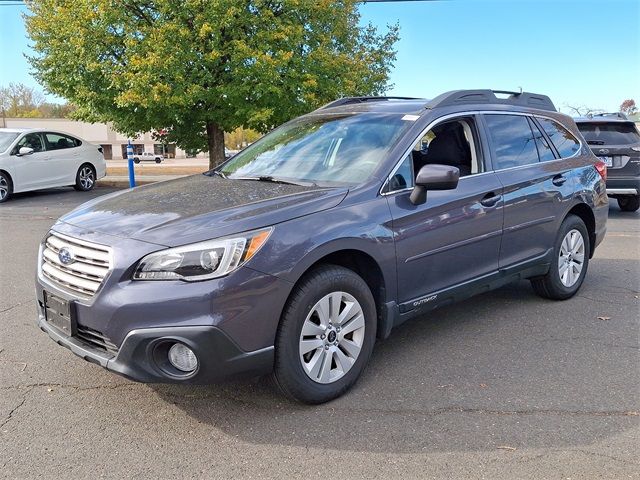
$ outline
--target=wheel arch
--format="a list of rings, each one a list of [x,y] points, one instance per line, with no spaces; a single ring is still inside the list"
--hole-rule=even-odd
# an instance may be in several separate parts
[[[296,287],[305,274],[321,265],[337,265],[351,270],[362,278],[368,286],[372,293],[375,301],[377,316],[377,327],[378,337],[383,338],[387,337],[393,324],[394,318],[390,313],[389,302],[389,296],[390,279],[386,278],[383,268],[371,253],[360,248],[349,247],[328,251],[324,251],[318,255],[299,272],[287,300],[288,302]]]
[[[12,187],[15,187],[13,177],[10,172],[5,169],[1,168],[0,167],[0,172],[8,177],[11,183]]]
[[[589,238],[589,258],[592,258],[595,250],[596,238],[596,227],[595,216],[591,208],[586,203],[578,203],[569,210],[563,219],[563,221],[570,215],[574,215],[580,218],[586,226]]]

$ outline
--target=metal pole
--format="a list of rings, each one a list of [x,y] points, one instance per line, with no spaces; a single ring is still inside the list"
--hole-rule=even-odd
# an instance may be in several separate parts
[[[133,147],[130,140],[128,141],[127,150],[129,180],[130,189],[136,186],[135,181],[134,165],[133,158],[134,154],[133,151]]]

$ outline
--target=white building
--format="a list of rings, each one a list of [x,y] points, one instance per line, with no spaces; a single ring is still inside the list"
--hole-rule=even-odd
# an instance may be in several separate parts
[[[109,124],[99,123],[94,124],[67,119],[49,118],[0,118],[0,127],[13,128],[35,128],[62,132],[77,136],[91,143],[101,145],[103,149],[103,155],[106,160],[117,159],[126,159],[126,146],[129,139],[114,130]],[[134,153],[151,152],[158,154],[163,154],[168,158],[190,158],[199,157],[208,158],[208,152],[194,155],[177,148],[175,144],[163,144],[153,139],[151,133],[146,133],[138,137],[130,139],[134,147]]]

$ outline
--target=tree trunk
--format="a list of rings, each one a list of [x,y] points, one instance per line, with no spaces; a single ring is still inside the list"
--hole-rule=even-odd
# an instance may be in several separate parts
[[[209,168],[212,169],[223,163],[225,159],[224,138],[224,132],[214,122],[207,122],[206,126],[209,154]]]

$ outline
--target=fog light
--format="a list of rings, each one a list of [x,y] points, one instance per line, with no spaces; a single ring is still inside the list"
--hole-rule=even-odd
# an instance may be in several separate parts
[[[176,343],[169,348],[168,357],[169,361],[175,368],[184,372],[192,372],[198,367],[198,361],[194,352],[184,344],[180,343]]]

